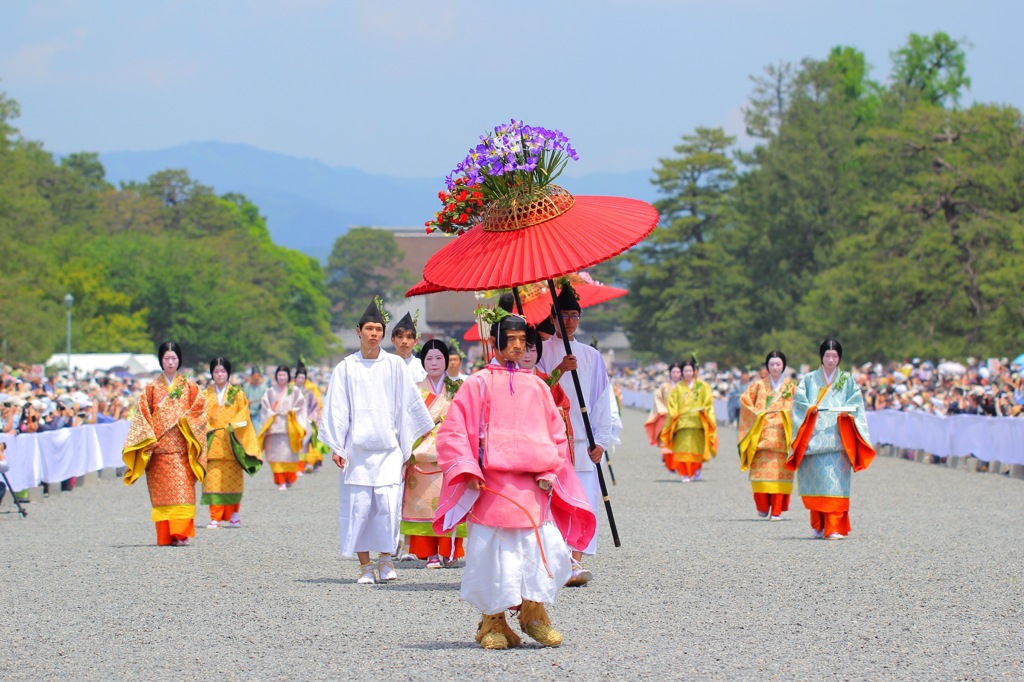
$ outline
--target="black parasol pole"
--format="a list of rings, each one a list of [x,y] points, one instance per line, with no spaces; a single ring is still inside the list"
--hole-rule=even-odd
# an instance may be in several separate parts
[[[518,315],[523,316],[523,308],[518,287],[512,287],[511,289],[515,304]]]
[[[602,496],[612,535],[614,546],[621,547],[621,542],[618,535],[610,500],[603,474],[601,463],[597,461],[595,464]],[[574,385],[588,441],[588,451],[596,445],[577,370],[571,370]],[[553,299],[554,316],[558,324],[566,355],[572,355],[571,348],[564,322],[558,304],[554,281],[550,278],[547,283]]]

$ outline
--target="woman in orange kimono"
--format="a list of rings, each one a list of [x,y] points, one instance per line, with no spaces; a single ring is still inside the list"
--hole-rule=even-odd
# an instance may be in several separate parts
[[[301,389],[289,386],[291,371],[287,366],[279,366],[275,371],[275,383],[264,395],[261,400],[262,427],[259,436],[260,446],[264,453],[264,460],[269,463],[278,489],[282,491],[291,487],[296,481],[303,439],[307,428],[306,396]]]
[[[205,389],[204,396],[208,409],[207,439],[208,451],[208,468],[203,482],[201,504],[210,505],[210,522],[208,528],[215,529],[224,524],[236,528],[241,526],[240,507],[244,484],[243,472],[253,476],[262,465],[257,437],[249,415],[249,403],[240,387],[229,385],[232,364],[227,358],[217,357],[211,361],[210,368],[213,384]]]
[[[664,446],[672,448],[672,468],[681,475],[683,482],[700,481],[702,476],[702,464],[717,455],[717,427],[714,411],[712,390],[709,384],[696,378],[696,360],[692,357],[682,364],[682,378],[669,395],[667,421],[661,435],[661,441]]]
[[[157,349],[163,373],[145,388],[130,426],[123,453],[126,470],[123,478],[126,485],[131,485],[145,472],[153,509],[151,517],[156,524],[158,545],[187,546],[189,537],[194,537],[195,497],[195,483],[205,479],[207,460],[206,434],[207,414],[205,399],[196,382],[177,373],[183,356],[180,347],[175,342],[166,342]]]
[[[464,556],[463,541],[467,531],[465,524],[458,526],[453,548],[452,536],[437,536],[432,527],[441,489],[442,473],[437,463],[436,436],[452,399],[462,382],[448,379],[449,349],[441,340],[431,339],[424,343],[418,355],[427,373],[426,378],[417,384],[435,427],[413,445],[411,464],[407,470],[403,500],[401,532],[408,536],[409,554],[427,561],[426,568],[444,568]]]
[[[782,513],[789,510],[789,503],[795,474],[785,468],[792,435],[791,411],[797,386],[795,380],[782,377],[786,366],[786,356],[776,349],[767,355],[765,363],[767,376],[751,383],[740,398],[739,437],[738,443],[741,469],[748,472],[758,516],[780,522]]]
[[[662,383],[654,393],[654,402],[644,426],[651,445],[660,446],[664,464],[669,471],[675,471],[672,461],[672,448],[661,443],[660,437],[665,425],[668,412],[668,400],[674,388],[682,378],[682,365],[674,364],[669,367],[669,381]]]

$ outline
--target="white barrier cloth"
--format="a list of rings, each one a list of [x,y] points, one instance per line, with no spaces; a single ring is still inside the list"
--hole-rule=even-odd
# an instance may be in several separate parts
[[[0,435],[0,441],[7,444],[6,456],[11,466],[7,475],[14,490],[19,491],[37,486],[42,482],[57,483],[75,476],[80,476],[103,469],[123,466],[121,454],[129,429],[128,420],[107,424],[87,425],[34,434]]]
[[[1024,419],[1011,417],[994,417],[971,415],[938,416],[922,412],[905,412],[887,410],[876,412],[866,412],[872,443],[887,444],[902,448],[921,450],[940,457],[973,455],[984,461],[997,461],[1008,464],[1024,464]]]

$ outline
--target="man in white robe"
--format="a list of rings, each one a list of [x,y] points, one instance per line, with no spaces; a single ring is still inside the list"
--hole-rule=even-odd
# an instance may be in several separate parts
[[[335,464],[342,469],[339,486],[340,549],[344,556],[357,556],[361,564],[359,584],[370,584],[397,580],[392,557],[398,545],[405,469],[416,439],[432,430],[434,423],[402,359],[381,349],[380,342],[385,332],[386,319],[374,300],[360,319],[357,329],[361,350],[343,359],[334,370],[324,397],[319,438],[331,448]],[[370,559],[370,552],[379,552],[376,568]]]
[[[575,340],[574,336],[579,326],[581,307],[571,285],[566,285],[559,294],[558,301],[570,343],[572,354],[566,355],[557,320],[551,317],[557,334],[543,342],[542,356],[537,365],[537,369],[550,374],[557,370],[562,373],[559,382],[571,402],[570,417],[574,434],[574,461],[576,473],[581,482],[595,516],[603,505],[597,469],[605,451],[613,442],[612,422],[608,392],[612,390],[603,357],[595,348]],[[596,555],[597,537],[596,533],[587,547],[573,548],[573,572],[567,586],[583,585],[592,578],[592,573],[581,564],[583,554],[590,556]],[[596,446],[590,450],[579,402],[571,373],[572,368],[577,370]]]
[[[394,327],[390,337],[396,353],[404,362],[409,370],[414,382],[418,383],[426,379],[427,373],[420,360],[413,351],[418,341],[418,334],[414,320],[407,312]]]

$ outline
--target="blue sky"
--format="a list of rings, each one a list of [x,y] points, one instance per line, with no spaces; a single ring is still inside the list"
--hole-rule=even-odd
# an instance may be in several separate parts
[[[1024,3],[897,0],[848,2],[793,0],[522,0],[512,3],[437,0],[348,2],[319,0],[143,1],[14,0],[0,4],[0,89],[21,103],[23,116],[16,123],[24,135],[57,152],[151,150],[192,141],[217,140],[244,144],[391,176],[445,176],[484,130],[511,117],[567,132],[582,157],[566,174],[649,169],[695,126],[723,126],[730,134],[743,134],[741,111],[751,90],[750,76],[772,63],[824,57],[833,45],[851,45],[865,52],[877,80],[889,75],[889,52],[903,45],[910,32],[930,34],[939,29],[969,41],[968,68],[974,83],[966,101],[1002,102],[1022,109],[1020,27],[1024,21]]]

